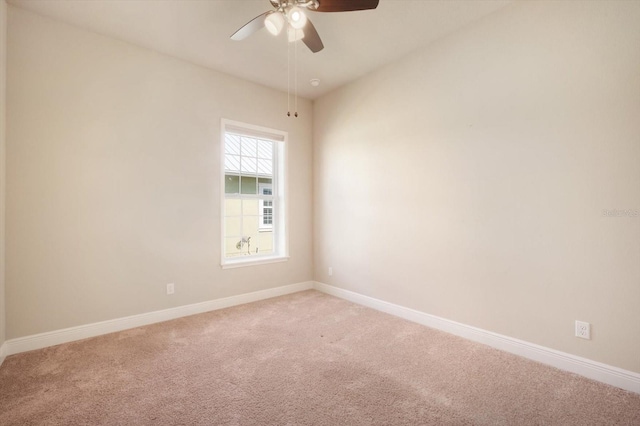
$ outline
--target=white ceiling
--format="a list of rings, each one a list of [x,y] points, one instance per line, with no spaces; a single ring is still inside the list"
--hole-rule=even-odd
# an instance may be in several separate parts
[[[252,18],[272,8],[268,0],[9,0],[10,4],[105,35],[164,53],[200,65],[230,74],[283,91],[287,91],[287,44],[283,34],[276,39],[263,29],[244,41],[231,41],[229,36]],[[314,55],[302,43],[298,43],[298,91],[301,96],[313,99],[363,75],[509,4],[512,0],[381,0],[378,9],[369,11],[330,13],[309,12],[309,16],[324,42],[325,49]],[[310,78],[319,78],[322,84],[315,89],[309,83]]]

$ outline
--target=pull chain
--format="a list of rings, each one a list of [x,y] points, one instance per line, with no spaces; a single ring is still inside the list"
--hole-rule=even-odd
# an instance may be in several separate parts
[[[288,40],[286,41],[287,45],[287,105],[287,116],[290,117],[290,64],[290,48]]]
[[[297,119],[298,115],[298,110],[297,106],[298,102],[297,89],[297,62],[298,64],[297,57],[297,48],[298,42],[297,38],[297,34],[296,32],[296,36],[294,39],[294,52],[295,60],[294,58],[295,63],[294,68],[294,87],[295,99],[294,103],[295,107],[295,114],[294,114]]]
[[[294,117],[298,118],[298,105],[297,82],[297,46],[298,42],[297,37],[297,30],[292,28],[288,29],[288,37],[293,37],[294,51],[294,65],[293,69],[294,75]],[[291,115],[291,81],[290,46],[291,42],[287,39],[287,110],[288,108],[287,115],[289,118]]]

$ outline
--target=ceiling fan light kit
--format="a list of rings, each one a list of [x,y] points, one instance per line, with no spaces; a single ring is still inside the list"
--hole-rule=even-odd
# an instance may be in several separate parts
[[[269,13],[265,19],[265,24],[264,22],[266,28],[272,35],[277,36],[281,31],[284,26],[285,22],[283,15],[279,13]]]
[[[290,24],[294,29],[302,29],[305,25],[307,21],[307,18],[303,11],[297,6],[293,6],[288,9],[287,13],[287,17]]]

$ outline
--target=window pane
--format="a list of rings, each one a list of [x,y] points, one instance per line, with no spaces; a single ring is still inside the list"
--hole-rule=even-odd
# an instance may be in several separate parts
[[[225,202],[225,215],[228,216],[240,216],[241,214],[241,209],[242,201],[239,199],[226,199]]]
[[[272,182],[273,180],[272,178],[268,178],[260,177],[258,181],[261,186],[272,186]]]
[[[268,159],[272,159],[273,155],[273,142],[269,141],[260,140],[259,142],[258,140],[258,157],[261,158]]]
[[[242,222],[243,236],[248,237],[254,237],[257,235],[259,227],[259,215],[253,215],[249,216],[244,214]],[[252,239],[255,240],[255,238]]]
[[[240,136],[231,134],[226,134],[225,143],[225,153],[228,154],[240,155]]]
[[[232,257],[241,256],[243,252],[246,253],[246,250],[242,250],[246,248],[246,246],[242,244],[238,244],[241,242],[241,238],[237,237],[226,237],[225,240],[225,257]]]
[[[259,200],[243,200],[242,205],[242,214],[246,216],[250,216],[252,215],[254,216],[259,214]]]
[[[273,241],[273,231],[268,231],[266,232],[260,232],[258,235],[256,244],[255,248],[256,254],[271,254],[274,252],[273,247],[274,246]]]
[[[234,172],[239,172],[240,170],[240,156],[232,155],[227,154],[226,156],[225,154],[225,171]]]
[[[262,159],[258,159],[257,168],[257,173],[261,175],[266,175],[271,176],[273,173],[272,161],[270,160]]]
[[[242,137],[241,142],[241,156],[257,157],[257,140],[252,138]]]
[[[240,236],[242,227],[242,221],[240,217],[225,217],[225,235],[228,237],[233,237]]]
[[[257,194],[257,188],[258,190],[257,182],[257,178],[255,177],[242,176],[241,179],[241,193],[244,194]]]
[[[247,157],[242,157],[241,169],[242,173],[249,173],[253,174],[257,173],[257,161],[255,158]]]
[[[239,176],[227,175],[225,175],[225,193],[228,194],[238,194],[239,192]]]

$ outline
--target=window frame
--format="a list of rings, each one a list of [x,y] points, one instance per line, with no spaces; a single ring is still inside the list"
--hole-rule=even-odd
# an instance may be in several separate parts
[[[220,225],[221,233],[220,256],[222,269],[285,261],[289,260],[288,217],[288,208],[287,197],[288,193],[287,162],[288,133],[284,131],[222,118],[221,122],[220,145],[221,158],[219,163],[221,183],[220,188],[221,194],[220,198],[221,208]],[[237,199],[260,197],[263,186],[270,186],[272,190],[272,225],[263,226],[263,217],[259,221],[258,232],[273,231],[273,253],[225,258],[226,231],[225,226],[225,207],[227,196],[225,187],[226,171],[225,163],[226,157],[225,147],[227,133],[239,134],[245,136],[272,141],[274,145],[272,185],[256,182],[258,195],[238,194]],[[263,204],[261,198],[259,205],[261,214],[263,211]]]

